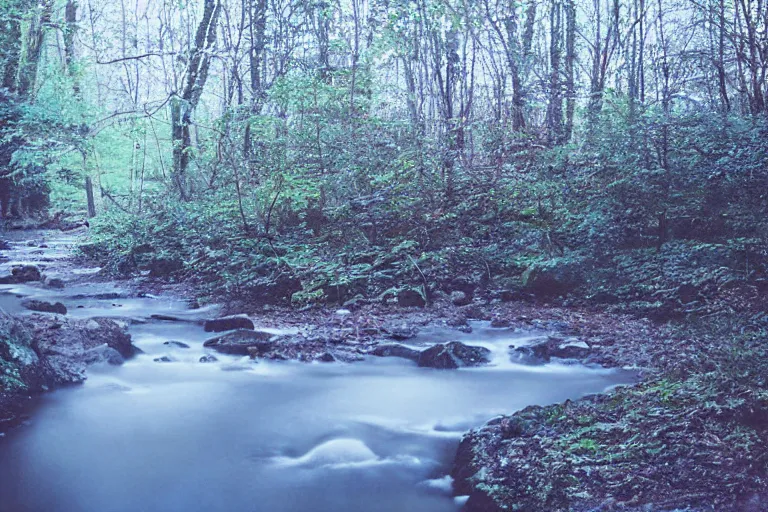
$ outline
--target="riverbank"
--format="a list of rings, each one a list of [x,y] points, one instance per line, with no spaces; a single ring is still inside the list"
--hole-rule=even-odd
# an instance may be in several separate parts
[[[713,330],[711,326],[685,331],[687,349],[659,359],[660,369],[640,384],[580,400],[544,407],[533,407],[495,420],[465,435],[460,446],[453,471],[456,493],[469,495],[468,511],[535,510],[569,511],[604,510],[662,511],[673,510],[756,512],[767,509],[765,476],[768,472],[768,395],[766,391],[766,350],[763,333],[735,333],[730,329]]]

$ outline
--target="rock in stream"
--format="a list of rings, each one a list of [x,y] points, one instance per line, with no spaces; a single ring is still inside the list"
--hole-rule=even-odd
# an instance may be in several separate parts
[[[205,332],[221,332],[239,329],[248,329],[253,330],[255,327],[252,321],[248,317],[237,315],[235,316],[228,316],[215,319],[207,320],[204,325]]]
[[[33,311],[49,313],[54,313],[62,315],[66,315],[68,311],[65,305],[60,302],[51,303],[51,302],[30,299],[22,301],[22,306]]]
[[[274,334],[268,332],[245,329],[239,329],[210,339],[204,342],[204,346],[216,350],[221,353],[237,355],[248,355],[251,348],[264,348],[270,346]]]
[[[428,367],[440,369],[453,369],[463,367],[479,366],[490,362],[490,350],[483,347],[469,346],[457,341],[453,341],[445,344],[437,344],[425,350],[420,353],[417,362],[419,367]]]

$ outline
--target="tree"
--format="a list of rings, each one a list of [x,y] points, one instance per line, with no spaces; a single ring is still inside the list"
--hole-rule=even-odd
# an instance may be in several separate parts
[[[171,101],[171,129],[173,148],[173,179],[177,192],[183,200],[187,200],[189,193],[187,189],[186,176],[190,160],[191,141],[190,126],[192,122],[192,116],[198,104],[207,80],[214,47],[216,42],[217,24],[221,6],[219,0],[204,0],[204,7],[202,17],[199,23],[192,46],[189,51],[188,62],[182,81],[182,89],[180,93],[175,93]]]
[[[608,74],[613,56],[618,46],[619,38],[620,5],[618,0],[605,0],[605,8],[602,0],[593,0],[594,30],[593,39],[590,45],[591,62],[588,110],[590,129],[594,128],[603,106],[603,98]]]
[[[18,75],[15,89],[20,98],[34,98],[34,89],[41,57],[45,35],[50,24],[53,7],[53,0],[44,0],[39,6],[32,10],[27,30],[24,38],[23,51],[19,56]]]
[[[550,68],[549,91],[547,118],[547,136],[550,144],[560,144],[564,141],[563,108],[562,71],[563,25],[562,21],[563,13],[563,8],[561,0],[552,0],[550,8],[550,35],[549,52]]]
[[[576,91],[575,72],[576,50],[575,42],[576,40],[576,7],[575,0],[567,0],[565,7],[564,5],[566,22],[565,31],[566,31],[565,38],[566,53],[565,60],[566,116],[565,125],[564,142],[570,141],[573,133],[574,119],[576,104]]]

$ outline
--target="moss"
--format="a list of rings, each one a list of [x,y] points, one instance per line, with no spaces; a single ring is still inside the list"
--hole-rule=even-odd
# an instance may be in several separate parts
[[[0,391],[8,392],[21,391],[28,389],[26,385],[21,379],[21,376],[18,367],[12,363],[0,359]]]
[[[23,368],[38,362],[38,356],[31,347],[29,335],[13,320],[5,315],[0,318],[0,391],[8,392],[25,391],[28,387],[23,378]]]

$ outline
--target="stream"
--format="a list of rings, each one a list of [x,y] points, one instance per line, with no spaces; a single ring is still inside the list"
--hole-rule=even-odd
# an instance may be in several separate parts
[[[168,512],[172,511],[361,512],[444,512],[460,510],[463,500],[452,496],[449,472],[461,434],[495,416],[535,404],[549,404],[597,392],[633,380],[630,372],[553,363],[541,366],[527,366],[511,362],[506,348],[542,333],[523,333],[474,322],[471,335],[441,328],[425,329],[411,343],[421,346],[453,339],[493,349],[495,361],[487,367],[455,370],[424,369],[403,358],[372,358],[354,364],[257,361],[215,353],[217,362],[201,363],[203,341],[210,337],[196,321],[217,316],[217,307],[189,310],[184,300],[165,297],[131,298],[118,282],[106,284],[81,280],[60,290],[47,289],[40,283],[0,285],[0,307],[13,314],[28,314],[20,305],[22,297],[64,302],[73,317],[109,316],[129,319],[134,344],[144,352],[120,366],[93,366],[84,385],[60,389],[37,398],[31,420],[0,439],[0,512]],[[0,266],[0,276],[8,273],[11,266],[22,263],[37,264],[46,275],[69,279],[94,273],[99,269],[77,268],[68,260],[76,235],[21,232],[3,236],[17,237]],[[171,315],[191,321],[173,322],[151,320],[153,314]],[[45,240],[46,249],[27,245],[29,239]],[[171,339],[190,345],[185,349],[163,344]],[[174,362],[158,363],[153,360],[166,355]]]

